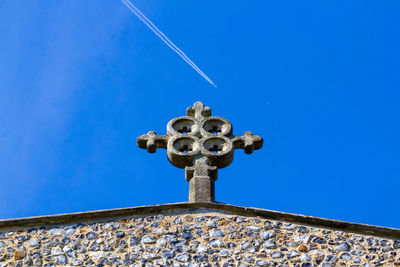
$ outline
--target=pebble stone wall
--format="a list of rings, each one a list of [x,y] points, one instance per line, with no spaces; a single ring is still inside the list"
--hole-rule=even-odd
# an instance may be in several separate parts
[[[321,266],[325,267],[338,266],[366,267],[371,266],[400,266],[400,240],[394,240],[283,222],[254,217],[245,217],[212,212],[205,213],[150,215],[146,215],[102,221],[62,225],[58,225],[9,230],[0,229],[0,267],[29,266],[143,266],[147,267],[156,266],[188,266],[193,267],[218,266],[222,267],[235,266],[297,266],[302,267]]]

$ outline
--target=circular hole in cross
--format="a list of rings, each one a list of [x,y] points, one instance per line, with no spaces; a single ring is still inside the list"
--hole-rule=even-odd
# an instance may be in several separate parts
[[[222,146],[217,145],[219,144],[215,144],[209,148],[209,151],[215,153],[220,153],[222,150]]]
[[[221,128],[217,125],[213,125],[208,131],[209,133],[216,134],[221,132]]]
[[[192,132],[191,131],[191,127],[183,126],[182,128],[178,130],[178,132],[184,134]]]
[[[192,147],[190,145],[186,145],[186,144],[182,146],[179,150],[181,152],[187,153],[192,151]]]

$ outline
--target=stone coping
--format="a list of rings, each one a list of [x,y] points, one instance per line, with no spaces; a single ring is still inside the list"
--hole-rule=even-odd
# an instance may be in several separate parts
[[[146,214],[161,214],[166,213],[187,214],[199,212],[217,212],[242,216],[256,216],[264,218],[302,224],[310,226],[320,227],[343,231],[377,236],[398,239],[400,239],[400,229],[348,222],[302,215],[275,211],[248,207],[243,207],[221,203],[196,202],[196,203],[183,202],[167,204],[142,206],[134,207],[73,213],[64,214],[29,217],[24,218],[0,220],[0,231],[5,228],[28,227],[43,225],[63,224],[88,221],[101,220],[111,218],[131,216]]]

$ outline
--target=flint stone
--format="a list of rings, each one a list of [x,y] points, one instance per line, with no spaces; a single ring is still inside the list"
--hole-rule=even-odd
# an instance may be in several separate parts
[[[268,249],[272,249],[277,247],[278,246],[276,242],[268,240],[269,241],[265,241],[263,244],[263,247]]]
[[[261,266],[266,266],[269,264],[264,260],[257,260],[256,263],[256,265]]]
[[[195,246],[194,251],[197,253],[203,253],[207,251],[207,246],[203,244],[199,244]]]
[[[66,227],[62,230],[62,233],[65,235],[73,235],[75,232],[76,231],[75,226],[68,226]]]
[[[181,262],[186,262],[188,261],[190,257],[188,253],[182,253],[184,254],[180,254],[176,256],[176,259]]]
[[[172,259],[174,256],[174,252],[172,250],[166,249],[167,250],[163,250],[162,253],[162,257],[165,259]]]
[[[215,247],[219,247],[223,246],[223,242],[219,239],[214,239],[209,242],[211,246]]]
[[[231,255],[232,253],[228,250],[224,249],[220,251],[219,255],[223,257],[226,257]]]
[[[292,258],[296,257],[300,255],[300,253],[294,250],[290,250],[292,251],[289,251],[286,255],[289,259]]]
[[[66,265],[68,261],[67,257],[64,255],[59,255],[61,256],[57,256],[56,259],[56,263],[60,265]]]
[[[150,244],[155,242],[155,240],[152,236],[146,235],[142,237],[141,242],[146,244]]]
[[[340,251],[350,251],[350,246],[347,242],[344,242],[340,243],[340,244],[336,246],[336,249]]]
[[[254,225],[250,225],[249,227],[248,225],[248,229],[252,231],[257,232],[261,230],[262,229],[258,226]]]
[[[98,236],[97,234],[93,232],[90,232],[86,234],[86,238],[89,240],[93,240],[99,237]]]
[[[306,254],[302,254],[299,258],[302,262],[305,262],[310,261],[310,257]]]
[[[181,233],[181,237],[188,240],[191,239],[195,238],[194,237],[191,231],[185,231]]]
[[[57,228],[53,228],[49,230],[48,233],[48,234],[58,236],[62,234],[62,233],[61,229]]]
[[[225,234],[222,230],[218,228],[213,228],[215,229],[211,229],[210,232],[209,231],[211,237],[224,237],[225,235]]]
[[[269,239],[275,236],[274,232],[272,231],[262,231],[264,232],[260,232],[260,237],[265,240],[268,239]]]
[[[205,261],[209,258],[208,257],[206,254],[202,253],[200,254],[194,255],[193,258],[196,262],[200,262]]]

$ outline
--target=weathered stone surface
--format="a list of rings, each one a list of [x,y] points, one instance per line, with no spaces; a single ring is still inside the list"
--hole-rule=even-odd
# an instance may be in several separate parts
[[[274,220],[256,216],[228,214],[202,208],[177,211],[164,211],[161,216],[150,212],[136,215],[93,220],[40,227],[25,227],[0,228],[0,266],[6,267],[27,266],[194,266],[300,266],[400,266],[400,240],[388,237],[372,236],[365,233],[355,233],[329,229],[317,225],[311,226],[295,222],[288,223],[284,221]]]
[[[219,117],[211,116],[211,109],[205,106],[200,102],[196,102],[193,106],[187,109],[187,115],[173,119],[167,124],[167,135],[157,136],[156,132],[152,131],[137,138],[137,145],[141,148],[146,149],[150,153],[155,153],[157,148],[166,148],[169,161],[175,166],[181,168],[185,168],[186,178],[189,182],[189,202],[215,202],[215,189],[214,184],[217,179],[217,169],[226,167],[233,162],[234,149],[244,149],[245,153],[249,154],[256,150],[261,148],[263,144],[263,140],[260,136],[255,136],[250,132],[245,132],[243,136],[234,136],[232,132],[232,125],[226,119]]]

